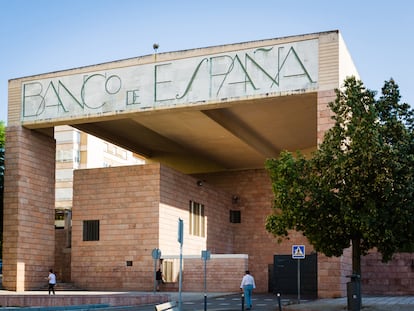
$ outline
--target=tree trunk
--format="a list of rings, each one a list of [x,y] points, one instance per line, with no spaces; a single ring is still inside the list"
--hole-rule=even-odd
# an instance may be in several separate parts
[[[360,239],[358,238],[353,238],[352,241],[352,274],[355,274],[361,276],[361,258]]]

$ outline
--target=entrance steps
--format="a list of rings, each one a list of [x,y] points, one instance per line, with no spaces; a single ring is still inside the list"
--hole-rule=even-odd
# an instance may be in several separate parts
[[[73,283],[65,282],[58,282],[55,286],[55,291],[82,291],[84,290],[78,287]],[[45,285],[40,288],[37,290],[43,291],[47,291],[48,289],[48,285]]]
[[[95,310],[104,311],[109,310],[118,311],[131,310],[135,309],[139,306],[159,304],[170,300],[170,295],[166,293],[130,292],[98,292],[70,290],[64,291],[56,290],[56,295],[48,295],[47,287],[41,291],[21,292],[23,293],[13,292],[1,291],[0,298],[0,307],[14,308],[19,307],[33,311],[37,309],[46,311],[59,310]]]

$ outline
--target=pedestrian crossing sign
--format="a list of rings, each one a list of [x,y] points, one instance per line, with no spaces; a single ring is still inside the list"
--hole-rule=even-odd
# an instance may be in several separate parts
[[[303,245],[293,245],[292,248],[292,258],[295,259],[304,259],[305,257],[305,246]]]

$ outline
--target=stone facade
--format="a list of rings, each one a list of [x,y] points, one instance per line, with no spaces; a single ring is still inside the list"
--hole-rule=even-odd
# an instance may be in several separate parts
[[[5,163],[6,167],[5,174],[4,204],[4,208],[3,285],[7,289],[19,291],[41,287],[46,283],[45,278],[48,274],[48,270],[54,266],[54,248],[55,242],[54,219],[54,202],[55,194],[54,190],[55,170],[55,143],[52,130],[50,136],[23,128],[19,126],[8,126],[6,132],[6,152]]]
[[[362,257],[361,264],[362,275],[361,282],[362,294],[379,295],[414,295],[414,253],[398,253],[394,255],[391,261],[384,263],[381,260],[381,254],[374,252]]]
[[[79,170],[74,172],[74,188],[72,222],[72,263],[71,270],[72,282],[85,289],[106,290],[113,289],[136,290],[147,290],[151,288],[150,283],[151,273],[147,268],[152,266],[151,250],[158,245],[159,185],[159,166],[155,165],[148,166],[133,166],[129,167]],[[99,220],[99,241],[83,241],[83,223],[87,220]],[[129,267],[126,262],[132,262]]]
[[[231,196],[225,192],[213,189],[206,185],[201,187],[197,185],[197,179],[182,174],[158,164],[87,170],[79,170],[75,172],[74,203],[72,225],[72,281],[82,288],[106,290],[116,289],[131,290],[151,290],[153,286],[153,260],[151,256],[153,248],[160,248],[165,255],[178,255],[180,250],[177,240],[177,226],[179,217],[184,220],[185,226],[189,225],[189,201],[203,202],[205,209],[205,216],[208,223],[206,237],[193,237],[185,227],[183,251],[186,255],[199,255],[209,245],[214,245],[214,253],[228,253],[232,251],[232,232],[221,223],[228,221],[228,207],[231,202]],[[83,222],[87,220],[99,220],[99,241],[83,241]]]
[[[57,228],[55,231],[55,271],[58,282],[69,283],[71,282],[71,248],[69,243],[68,245],[68,234],[69,230],[61,228]]]
[[[305,244],[307,253],[313,252],[313,248],[299,232],[291,232],[290,239],[277,243],[275,238],[265,230],[265,219],[272,211],[272,193],[270,180],[266,171],[262,169],[188,176],[169,168],[158,164],[75,171],[72,253],[72,281],[82,288],[108,290],[118,289],[129,290],[151,290],[153,286],[153,268],[154,264],[151,254],[152,249],[157,248],[161,249],[163,258],[179,257],[179,245],[177,241],[177,219],[182,218],[186,227],[185,231],[183,249],[184,256],[183,287],[189,290],[200,290],[202,273],[201,251],[207,249],[215,256],[221,254],[246,254],[243,260],[235,258],[215,257],[209,264],[209,285],[217,290],[232,291],[238,286],[244,270],[249,269],[255,277],[258,292],[267,292],[269,281],[269,266],[273,264],[274,255],[291,255],[292,240],[296,244]],[[319,295],[324,297],[343,296],[346,282],[345,276],[348,272],[347,257],[331,258],[319,256],[318,283],[322,284],[319,290]],[[205,237],[196,237],[188,234],[189,216],[188,205],[191,200],[204,203],[207,233]],[[82,232],[82,221],[95,219],[100,221],[100,241],[83,241]],[[240,223],[230,223],[229,218],[229,210],[240,210]],[[169,289],[177,289],[177,283],[163,286]]]

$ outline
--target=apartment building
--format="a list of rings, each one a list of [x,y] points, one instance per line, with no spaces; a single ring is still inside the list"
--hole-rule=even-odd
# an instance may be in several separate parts
[[[73,171],[77,169],[82,169],[143,164],[145,162],[143,158],[125,149],[74,128],[66,125],[56,126],[54,130],[54,135],[56,142],[56,183],[55,187],[56,215],[55,226],[62,229],[65,225],[65,217],[70,217],[73,203]]]

